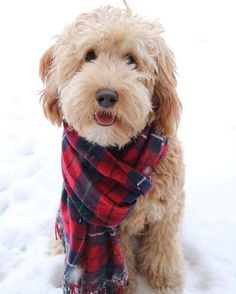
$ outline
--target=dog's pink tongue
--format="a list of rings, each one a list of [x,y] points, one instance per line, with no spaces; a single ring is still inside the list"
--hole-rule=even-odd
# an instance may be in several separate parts
[[[113,115],[107,112],[104,112],[100,111],[95,113],[95,117],[98,123],[105,126],[111,125],[114,122],[115,118]]]

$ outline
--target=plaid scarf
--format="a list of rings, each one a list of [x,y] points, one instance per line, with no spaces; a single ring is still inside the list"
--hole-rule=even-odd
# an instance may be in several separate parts
[[[120,242],[120,224],[134,207],[137,199],[149,191],[152,187],[152,182],[150,174],[167,151],[167,138],[163,138],[157,135],[152,125],[146,127],[137,138],[120,150],[116,148],[105,148],[87,141],[70,128],[64,120],[64,130],[62,146],[62,170],[64,182],[60,207],[56,223],[56,230],[64,245],[66,254],[65,259],[65,268],[63,284],[63,294],[75,293],[84,294],[122,294],[128,278]]]

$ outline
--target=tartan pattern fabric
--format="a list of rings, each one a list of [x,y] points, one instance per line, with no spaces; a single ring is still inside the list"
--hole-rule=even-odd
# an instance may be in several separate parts
[[[120,224],[134,207],[137,199],[148,192],[152,187],[151,173],[157,164],[166,154],[168,140],[157,135],[153,125],[149,125],[140,133],[138,137],[122,149],[110,148],[105,148],[87,141],[74,130],[70,129],[66,121],[63,121],[64,129],[62,147],[62,172],[64,180],[61,202],[56,223],[57,233],[62,240],[65,248],[65,268],[63,286],[63,294],[77,293],[82,294],[122,294],[128,278],[120,242]]]

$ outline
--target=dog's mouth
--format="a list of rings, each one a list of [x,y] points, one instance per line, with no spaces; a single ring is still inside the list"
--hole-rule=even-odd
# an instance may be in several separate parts
[[[116,119],[116,116],[111,114],[110,112],[104,111],[99,111],[94,113],[94,118],[97,123],[98,124],[102,126],[109,126],[113,125]]]

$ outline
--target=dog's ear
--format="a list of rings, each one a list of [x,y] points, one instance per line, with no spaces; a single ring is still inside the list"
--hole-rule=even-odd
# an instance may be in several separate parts
[[[162,134],[167,136],[171,136],[172,134],[176,133],[180,117],[181,109],[181,104],[178,98],[176,90],[176,81],[175,72],[176,68],[174,58],[172,52],[168,49],[163,40],[160,40],[163,42],[158,50],[156,58],[157,68],[155,75],[155,82],[153,100],[153,104],[156,126],[158,131]]]
[[[52,46],[44,53],[40,61],[39,74],[44,84],[44,88],[41,93],[40,101],[41,101],[45,116],[54,124],[56,124],[60,126],[62,121],[62,117],[59,105],[59,96],[58,91],[53,78],[54,66],[54,55],[53,57],[54,46]]]

